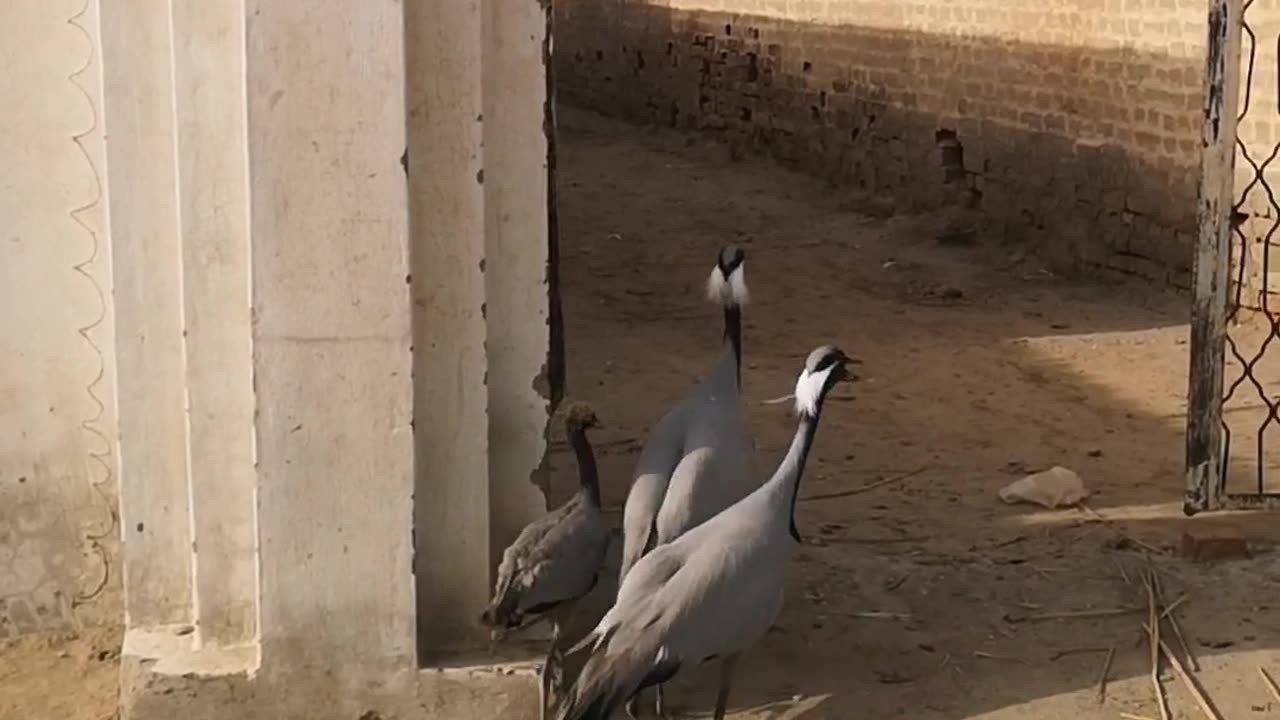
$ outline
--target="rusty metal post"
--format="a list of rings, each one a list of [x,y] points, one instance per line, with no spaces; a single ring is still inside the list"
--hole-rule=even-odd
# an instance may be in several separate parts
[[[1184,511],[1187,515],[1216,508],[1223,489],[1222,395],[1225,353],[1225,329],[1231,252],[1231,219],[1235,194],[1234,169],[1236,152],[1243,0],[1208,0],[1208,32],[1198,214],[1199,229],[1194,261],[1194,294],[1190,328],[1190,356]]]

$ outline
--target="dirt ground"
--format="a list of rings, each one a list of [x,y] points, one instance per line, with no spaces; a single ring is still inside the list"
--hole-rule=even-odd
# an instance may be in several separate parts
[[[74,634],[29,636],[0,643],[0,718],[7,720],[111,720],[115,718],[119,659],[122,636],[119,628],[101,628]]]
[[[743,245],[753,303],[746,308],[744,392],[763,467],[773,467],[795,428],[787,406],[761,403],[789,392],[807,351],[829,341],[862,360],[863,380],[826,411],[802,490],[798,524],[807,542],[799,552],[780,624],[742,665],[731,705],[740,719],[963,718],[1117,718],[1122,711],[1157,719],[1142,614],[1037,621],[1035,615],[1146,606],[1140,575],[1150,554],[1170,599],[1187,594],[1175,614],[1202,667],[1197,677],[1226,718],[1280,717],[1280,703],[1259,677],[1260,664],[1280,678],[1280,608],[1274,607],[1280,561],[1269,551],[1280,532],[1275,516],[1182,517],[1188,298],[1140,285],[1067,281],[1044,270],[1026,248],[1003,246],[967,232],[963,215],[862,215],[846,192],[757,159],[734,161],[724,147],[698,137],[622,126],[590,114],[562,113],[562,254],[570,395],[594,403],[607,426],[597,433],[607,503],[619,505],[646,429],[709,366],[719,349],[720,320],[700,289],[722,243]],[[997,490],[1023,474],[1057,464],[1076,470],[1093,493],[1087,509],[1043,510],[1000,503]],[[1244,530],[1258,551],[1253,560],[1195,565],[1176,558],[1183,529],[1222,523]],[[675,682],[670,695],[679,709],[706,713],[714,700],[714,667]],[[1193,699],[1167,669],[1165,686],[1174,718],[1200,716]],[[1109,647],[1115,650],[1105,704],[1099,704],[1098,678]],[[562,490],[572,484],[571,463],[561,454]]]
[[[1280,561],[1271,550],[1280,534],[1275,515],[1181,516],[1188,299],[1137,285],[1070,282],[1043,270],[1028,249],[993,244],[952,212],[913,216],[861,213],[846,192],[756,159],[732,160],[724,147],[703,138],[625,126],[565,108],[560,146],[561,249],[570,397],[591,401],[605,425],[595,436],[608,505],[619,506],[646,430],[709,364],[719,350],[720,320],[701,289],[722,243],[743,245],[753,302],[746,310],[744,392],[763,467],[773,467],[795,429],[786,404],[761,404],[789,392],[807,351],[829,341],[862,360],[862,381],[828,405],[803,485],[797,525],[807,540],[797,555],[782,621],[741,664],[731,703],[737,720],[908,718],[925,720],[1159,717],[1152,690],[1143,613],[1050,619],[1039,615],[1146,607],[1140,576],[1150,556],[1170,600],[1186,594],[1175,615],[1199,662],[1198,680],[1226,718],[1280,717],[1280,703],[1260,678],[1260,665],[1280,679]],[[74,638],[29,638],[0,648],[0,718],[102,720],[113,716],[117,633],[105,630]],[[1021,475],[1057,464],[1076,470],[1093,493],[1087,509],[1047,510],[1002,504],[996,491]],[[1256,550],[1252,560],[1196,564],[1179,559],[1175,550],[1184,528],[1217,524],[1242,529]],[[672,683],[669,696],[678,713],[706,714],[714,699],[714,668],[704,668]],[[1164,671],[1173,718],[1202,717],[1176,674]],[[552,456],[558,497],[572,486],[573,463],[560,443]],[[1099,702],[1099,677],[1109,648],[1115,649],[1104,704]]]

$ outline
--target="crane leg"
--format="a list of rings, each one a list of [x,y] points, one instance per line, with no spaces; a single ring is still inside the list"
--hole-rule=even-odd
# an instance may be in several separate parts
[[[554,690],[554,699],[558,700],[564,689],[559,685],[562,680],[563,671],[561,651],[559,645],[561,633],[560,623],[552,622],[551,627],[552,635],[547,656],[542,665],[539,676],[540,720],[546,720],[553,697]]]
[[[666,711],[664,689],[664,684],[657,684],[655,687],[655,701],[654,705],[656,717],[662,720],[671,720]]]
[[[552,655],[548,655],[539,672],[539,714],[540,720],[547,720],[548,709],[550,698],[550,689],[552,677]]]
[[[735,654],[724,657],[721,662],[720,680],[713,720],[724,720],[732,682],[732,677],[739,655]]]
[[[627,700],[624,706],[625,711],[628,717],[632,720],[638,720],[638,704],[640,693],[637,693]]]

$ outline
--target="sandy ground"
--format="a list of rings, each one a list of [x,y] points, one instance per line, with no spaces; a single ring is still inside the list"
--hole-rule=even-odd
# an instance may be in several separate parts
[[[30,636],[0,643],[0,718],[7,720],[115,720],[121,630],[117,628],[100,628],[77,634]]]
[[[720,338],[719,314],[702,300],[702,284],[722,243],[742,244],[754,303],[746,310],[744,392],[763,467],[774,465],[794,429],[786,406],[760,403],[789,392],[806,353],[830,341],[863,360],[862,381],[828,406],[804,483],[797,521],[806,541],[796,558],[783,618],[741,665],[731,704],[738,719],[967,718],[1118,718],[1123,711],[1157,719],[1142,614],[1043,620],[1036,615],[1145,606],[1145,591],[1138,579],[1150,555],[1170,598],[1188,595],[1175,614],[1200,664],[1198,678],[1226,718],[1280,717],[1280,704],[1258,676],[1262,664],[1280,678],[1280,615],[1275,597],[1280,565],[1271,548],[1280,535],[1274,515],[1183,518],[1180,511],[1187,358],[1186,299],[1140,286],[1068,282],[1040,269],[1031,253],[962,234],[955,214],[876,217],[860,213],[844,193],[761,160],[732,161],[724,148],[700,138],[628,127],[566,109],[561,144],[562,249],[570,396],[592,402],[605,424],[595,435],[608,505],[619,505],[646,430],[716,356]],[[100,720],[113,717],[116,633],[102,631],[71,639],[31,638],[0,648],[0,718]],[[1093,493],[1088,509],[1043,510],[1001,504],[996,491],[1023,474],[1057,464],[1079,471]],[[1183,528],[1218,523],[1244,529],[1258,551],[1252,560],[1200,565],[1178,559],[1175,550]],[[670,698],[679,713],[706,714],[714,698],[714,667],[688,674],[671,685]],[[1174,718],[1203,717],[1173,672],[1164,679]],[[558,497],[573,484],[572,460],[558,444],[553,459]],[[1104,705],[1099,702],[1098,678],[1109,648],[1115,649]]]
[[[1062,620],[1027,619],[1038,614],[1144,606],[1145,592],[1138,579],[1151,553],[1171,598],[1188,593],[1176,616],[1201,665],[1200,680],[1226,717],[1280,717],[1280,704],[1259,678],[1260,663],[1280,677],[1280,614],[1273,599],[1280,563],[1268,550],[1280,535],[1274,516],[1182,517],[1181,504],[1187,357],[1186,298],[1142,286],[1069,282],[1044,271],[1025,248],[1005,247],[955,231],[965,223],[953,213],[884,218],[859,214],[845,193],[756,159],[733,162],[723,146],[682,135],[627,127],[569,111],[562,115],[563,256],[570,395],[595,403],[607,427],[598,432],[607,503],[619,505],[646,429],[709,365],[719,349],[720,318],[700,295],[720,244],[743,244],[753,301],[746,311],[744,393],[764,467],[779,459],[795,427],[786,406],[760,403],[788,392],[808,350],[831,341],[864,362],[850,401],[829,404],[801,495],[798,518],[806,543],[799,553],[780,626],[742,664],[732,703],[739,718],[1115,718],[1123,711],[1156,718],[1142,614]],[[1078,471],[1093,492],[1090,508],[1049,511],[1001,504],[996,492],[1020,475],[1057,464]],[[1227,523],[1246,531],[1260,552],[1252,561],[1194,566],[1175,557],[1181,531],[1193,524]],[[676,682],[671,697],[682,708],[706,713],[714,699],[714,667]],[[1200,714],[1174,675],[1166,673],[1174,718]],[[1108,648],[1116,648],[1105,706],[1098,703],[1098,678]],[[560,455],[564,491],[572,483],[570,462]]]

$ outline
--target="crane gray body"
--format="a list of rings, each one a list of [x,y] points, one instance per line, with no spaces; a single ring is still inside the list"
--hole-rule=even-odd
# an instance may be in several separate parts
[[[770,482],[727,510],[645,555],[625,577],[615,604],[585,640],[593,649],[558,720],[606,720],[616,708],[648,685],[662,683],[683,668],[717,656],[731,661],[758,641],[776,619],[782,608],[786,565],[796,544],[789,532],[787,508],[790,502],[784,484]]]
[[[844,377],[845,356],[838,349],[824,346],[811,353],[797,385],[797,406],[802,420],[787,452],[771,479],[736,503],[668,543],[656,547],[639,560],[623,580],[615,604],[590,634],[570,652],[589,646],[591,654],[574,686],[560,704],[557,720],[606,720],[615,709],[645,687],[664,682],[683,668],[716,657],[724,662],[715,718],[723,718],[732,669],[740,653],[756,643],[781,612],[787,564],[797,544],[794,534],[794,505],[805,461],[816,431],[822,399],[833,383]]]
[[[579,465],[579,490],[571,499],[553,511],[527,525],[513,543],[505,549],[498,571],[493,597],[481,620],[500,634],[546,618],[553,624],[551,646],[540,672],[541,705],[544,714],[554,685],[558,685],[563,649],[559,646],[561,630],[578,602],[588,594],[596,584],[608,550],[610,530],[601,508],[596,462],[584,430],[596,423],[595,414],[584,404],[579,403],[568,407],[566,429]]]

